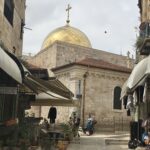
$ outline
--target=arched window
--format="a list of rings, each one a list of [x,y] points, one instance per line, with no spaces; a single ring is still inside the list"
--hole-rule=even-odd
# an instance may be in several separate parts
[[[122,109],[122,104],[120,98],[121,92],[121,88],[118,86],[117,85],[114,89],[114,94],[113,105],[113,109],[120,109],[118,110]]]

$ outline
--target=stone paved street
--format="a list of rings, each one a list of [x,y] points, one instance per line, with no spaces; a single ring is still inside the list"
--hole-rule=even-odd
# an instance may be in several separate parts
[[[108,134],[110,135],[100,134],[95,134],[91,136],[84,136],[86,135],[81,136],[80,140],[80,144],[78,140],[76,140],[69,145],[67,150],[127,150],[128,148],[127,149],[127,144],[123,145],[116,144],[114,145],[115,144],[111,145],[113,144],[107,145],[105,143],[105,138],[108,138],[116,135],[112,135]],[[117,139],[127,139],[130,137],[123,137],[123,134],[121,138],[117,137]]]
[[[129,134],[116,134],[118,135],[112,134],[95,134],[91,136],[82,135],[80,139],[81,140],[77,140],[77,139],[70,143],[68,147],[67,146],[67,150],[130,150],[132,149],[128,149],[127,143],[129,139]],[[29,150],[59,150],[59,148],[53,147],[51,147],[44,149],[40,147],[33,146],[28,149]],[[145,148],[143,147],[139,147],[134,150],[145,150]],[[1,150],[11,150],[7,147],[0,149]],[[12,148],[12,150],[20,150],[20,148]],[[106,140],[110,142],[110,144],[104,144],[107,142],[105,142]],[[117,141],[119,141],[123,144],[121,144]]]

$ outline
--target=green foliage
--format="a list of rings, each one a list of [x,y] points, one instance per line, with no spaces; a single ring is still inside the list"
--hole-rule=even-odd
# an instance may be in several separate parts
[[[145,38],[143,37],[138,36],[136,40],[135,47],[137,49],[138,49],[143,45],[144,41]]]
[[[21,139],[29,139],[31,133],[30,132],[30,128],[28,124],[24,122],[25,123],[20,124],[19,131],[20,135],[19,133]]]
[[[68,124],[66,123],[62,123],[60,125],[62,130],[63,130],[64,135],[65,133],[65,139],[70,141],[71,139],[72,141],[73,135],[72,127]]]
[[[67,134],[67,133],[71,133],[72,131],[72,129],[70,125],[65,123],[61,123],[60,125],[63,131],[63,132]]]

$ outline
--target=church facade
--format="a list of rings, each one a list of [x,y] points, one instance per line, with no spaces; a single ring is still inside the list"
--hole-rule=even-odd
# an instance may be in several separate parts
[[[69,118],[73,112],[77,113],[78,117],[80,117],[83,125],[87,119],[90,113],[97,120],[97,124],[100,125],[104,120],[108,119],[112,119],[114,120],[119,118],[123,121],[123,118],[128,119],[126,116],[126,111],[121,107],[123,106],[120,100],[121,88],[124,83],[130,74],[133,66],[133,60],[129,56],[125,56],[119,55],[104,51],[92,48],[92,44],[88,38],[83,32],[76,28],[70,26],[69,13],[70,6],[68,4],[68,16],[66,25],[56,29],[48,34],[43,43],[40,51],[34,56],[28,59],[28,62],[42,68],[47,68],[49,73],[50,77],[54,76],[62,82],[69,89],[74,93],[75,100],[80,102],[80,105],[77,107],[57,107],[57,114],[56,123],[65,122],[69,120]],[[32,111],[34,111],[36,116],[41,116],[47,118],[49,107],[47,106],[37,106],[32,107]]]

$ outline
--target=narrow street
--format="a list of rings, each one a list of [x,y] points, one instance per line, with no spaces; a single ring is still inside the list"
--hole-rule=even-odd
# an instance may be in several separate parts
[[[128,148],[127,144],[125,144],[126,142],[123,143],[122,141],[127,141],[129,139],[129,135],[125,134],[117,135],[109,134],[105,135],[107,134],[95,134],[91,136],[88,136],[84,135],[80,137],[80,140],[75,140],[74,142],[70,143],[67,149],[68,150],[120,150],[124,149],[122,150],[127,150]],[[109,141],[112,143],[108,144],[105,144],[105,140],[109,140],[107,139],[113,139]],[[118,143],[114,143],[113,141],[118,141],[116,142]],[[121,141],[119,142],[123,144],[120,144],[119,144],[118,140],[119,141]]]
[[[79,0],[67,2],[68,1],[50,0],[40,1],[30,0],[0,0],[0,150],[132,150],[150,150],[150,0],[120,0],[116,1],[112,0],[106,1],[100,0],[90,1],[83,1]]]

